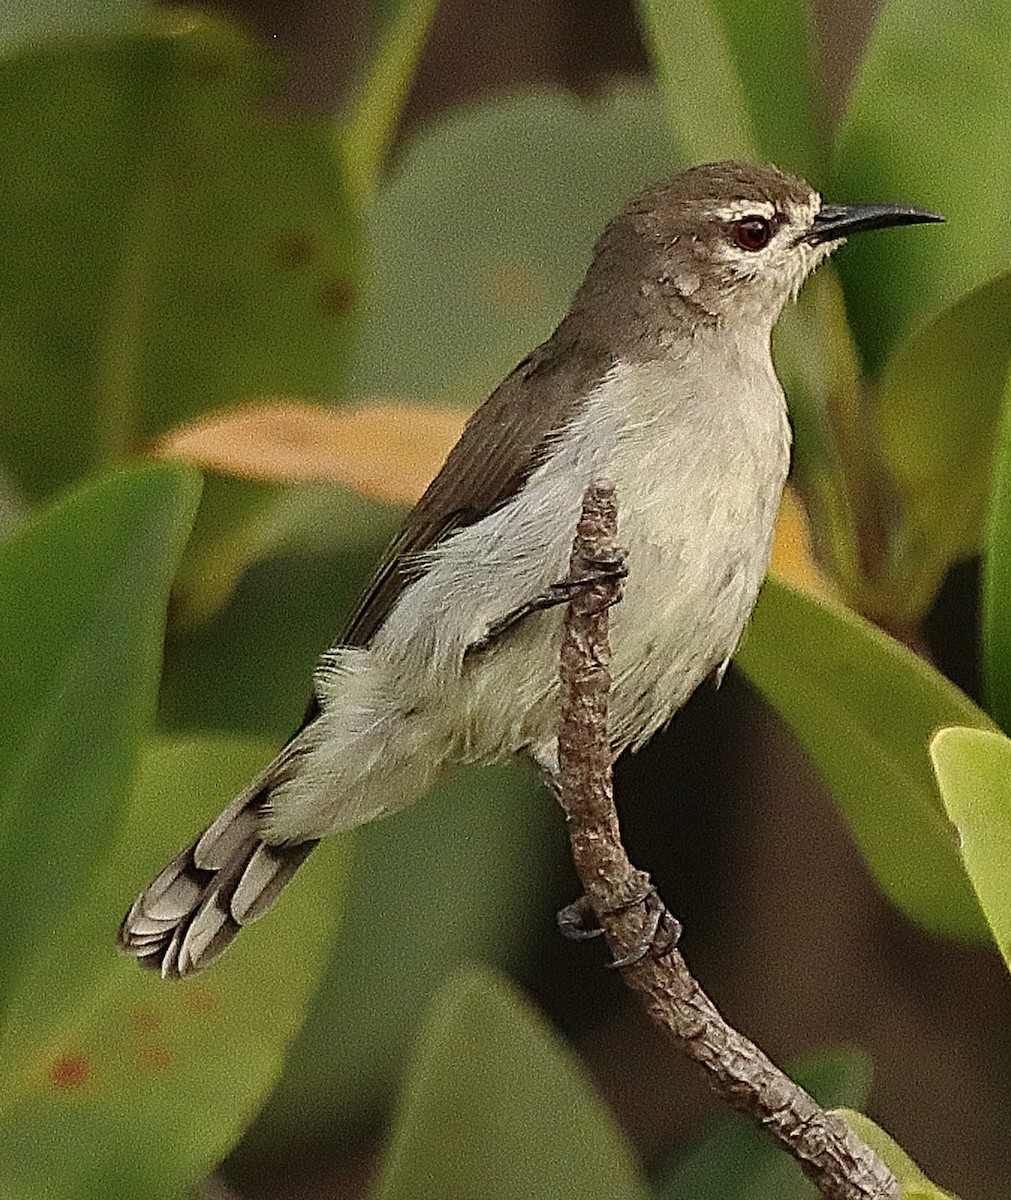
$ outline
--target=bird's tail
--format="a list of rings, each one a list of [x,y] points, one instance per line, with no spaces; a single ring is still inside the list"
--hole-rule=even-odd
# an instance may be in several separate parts
[[[226,948],[242,927],[265,914],[300,865],[319,842],[311,840],[296,844],[272,845],[263,839],[263,814],[271,788],[278,782],[278,760],[251,785],[189,846],[176,856],[137,898],[124,919],[117,939],[122,950],[136,957],[142,967],[159,971],[164,978],[181,978],[201,970]]]

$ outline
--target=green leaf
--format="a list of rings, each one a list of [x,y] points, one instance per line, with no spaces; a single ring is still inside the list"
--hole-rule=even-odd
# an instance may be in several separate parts
[[[264,743],[208,738],[156,742],[145,755],[126,826],[87,902],[42,940],[14,1007],[11,1022],[0,1049],[0,1195],[43,1195],[52,1200],[97,1200],[104,1197],[173,1200],[207,1174],[233,1145],[279,1072],[286,1047],[297,1030],[331,941],[343,873],[339,848],[332,842],[312,856],[267,919],[245,932],[226,956],[196,980],[170,984],[117,956],[113,948],[116,923],[139,887],[261,766],[271,749]]]
[[[736,660],[757,688],[790,727],[818,769],[852,831],[866,863],[885,894],[903,912],[926,929],[958,939],[977,940],[986,935],[985,924],[961,864],[955,835],[940,802],[927,751],[934,730],[949,723],[994,728],[986,715],[937,671],[853,612],[804,594],[778,580],[768,579]]]
[[[199,493],[199,477],[187,469],[161,465],[139,468],[98,480],[61,501],[0,545],[0,729],[0,873],[0,1015],[33,947],[80,896],[118,830],[140,744],[153,716],[169,588],[191,525]]]
[[[388,1154],[373,1200],[525,1200],[536,1195],[556,1200],[644,1200],[645,1194],[629,1153],[603,1104],[584,1079],[573,1057],[506,981],[482,968],[461,969],[451,977],[429,1013],[403,1093]]]
[[[548,90],[503,98],[443,118],[415,135],[392,177],[377,196],[369,217],[374,270],[363,308],[363,324],[352,382],[356,396],[451,400],[475,407],[531,348],[546,338],[567,310],[602,227],[633,191],[671,173],[679,159],[663,118],[660,97],[653,87],[625,87],[589,102]],[[503,187],[503,180],[522,180],[522,186]]]
[[[639,0],[638,11],[655,70],[667,99],[668,116],[691,161],[702,162],[729,159],[755,159],[758,139],[751,121],[743,86],[715,5],[705,1],[695,4],[665,0]]]
[[[959,5],[924,4],[919,0],[888,0],[881,9],[857,76],[840,132],[833,184],[828,193],[834,201],[896,201],[933,209],[948,218],[943,230],[897,230],[856,238],[839,261],[851,322],[872,374],[881,371],[892,345],[923,316],[935,312],[1008,266],[1007,242],[993,233],[1003,225],[1011,194],[1011,147],[1006,136],[1007,97],[1011,92],[1011,10],[1003,0],[971,0]]]
[[[1002,410],[997,429],[990,499],[986,522],[981,594],[981,634],[984,687],[987,709],[1005,731],[1011,729],[1011,374],[1005,384]]]
[[[396,0],[393,4],[383,5],[384,26],[380,33],[377,49],[368,67],[343,137],[349,185],[360,204],[370,199],[392,142],[438,0]]]
[[[951,563],[979,552],[991,474],[990,469],[1000,416],[1001,398],[1011,359],[1011,273],[1005,273],[968,293],[907,339],[890,359],[881,382],[879,405],[882,446],[899,489],[902,506],[891,571],[894,591],[903,597],[909,620],[922,616]],[[990,537],[991,552],[1001,547]]]
[[[1011,896],[1008,889],[1008,878],[1011,871],[1011,741],[1003,734],[974,728],[950,727],[937,732],[930,745],[931,757],[945,807],[959,835],[960,851],[969,877],[1005,962],[1011,967]]]
[[[123,26],[143,12],[145,6],[138,0],[8,0],[0,17],[0,48],[7,49],[19,43],[43,37],[64,36],[78,36],[100,32],[110,32]]]
[[[7,168],[0,179],[0,221],[5,231],[5,250],[0,266],[0,304],[7,316],[0,333],[0,365],[6,394],[4,455],[9,469],[30,495],[41,496],[205,410],[266,394],[317,395],[329,387],[335,364],[348,349],[359,276],[358,237],[325,123],[268,116],[262,107],[267,62],[247,38],[217,21],[191,16],[166,18],[155,32],[34,48],[0,62],[0,132]]]
[[[403,517],[401,512],[326,485],[305,485],[286,490],[271,509],[272,519],[262,522],[260,548],[227,600],[207,621],[178,623],[170,630],[160,700],[159,727],[175,732],[209,730],[284,737],[296,728],[310,696],[312,673],[321,653],[331,645]]]
[[[901,1187],[902,1200],[957,1200],[954,1194],[940,1189],[929,1180],[895,1141],[864,1114],[842,1107],[838,1113],[858,1136],[874,1149],[896,1177]]]
[[[545,791],[524,772],[491,768],[453,772],[425,799],[394,818],[373,823],[356,833],[349,890],[340,938],[280,1084],[249,1138],[258,1155],[296,1139],[305,1143],[338,1125],[352,1127],[381,1105],[388,1105],[421,1021],[448,974],[461,960],[478,958],[503,968],[528,961],[532,942],[555,935],[550,889],[566,839],[557,809]]]
[[[824,168],[824,133],[820,126],[819,97],[814,74],[815,46],[808,5],[801,0],[694,0],[639,0],[639,13],[656,72],[665,90],[672,125],[694,161],[765,158],[788,170],[816,178]]]
[[[863,585],[862,550],[868,520],[873,518],[877,493],[870,482],[876,460],[872,445],[876,432],[868,418],[856,353],[847,321],[841,288],[832,267],[827,263],[807,282],[796,304],[786,309],[774,332],[774,361],[789,402],[794,441],[792,481],[802,496],[813,528],[818,532],[818,549],[835,583],[847,597],[859,597]]]
[[[715,1123],[710,1133],[676,1163],[672,1169],[664,1173],[656,1200],[789,1200],[815,1200],[817,1192],[794,1160],[751,1123],[737,1115]],[[788,1074],[825,1107],[865,1105],[871,1082],[871,1063],[866,1054],[854,1046],[820,1051],[789,1067]]]

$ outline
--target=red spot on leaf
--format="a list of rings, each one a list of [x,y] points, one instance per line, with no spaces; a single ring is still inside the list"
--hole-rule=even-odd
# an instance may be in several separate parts
[[[89,1071],[89,1063],[85,1058],[79,1055],[68,1055],[63,1056],[54,1062],[50,1068],[49,1073],[50,1082],[56,1087],[68,1089],[76,1089],[85,1086],[88,1081]]]
[[[188,1012],[195,1015],[204,1015],[214,1011],[219,1007],[220,998],[218,992],[210,986],[198,984],[187,989],[183,1002]]]
[[[141,1032],[150,1032],[158,1028],[161,1023],[161,1015],[152,1008],[137,1008],[129,1013],[129,1019],[133,1028]]]
[[[166,1069],[172,1063],[172,1055],[166,1046],[162,1043],[153,1042],[140,1047],[135,1056],[135,1062],[138,1069],[143,1072],[157,1072]]]
[[[354,283],[346,280],[330,280],[319,289],[318,298],[319,307],[324,315],[343,318],[350,315],[358,299],[358,290]]]
[[[292,230],[281,233],[277,236],[270,247],[270,256],[277,265],[283,268],[297,269],[306,267],[314,258],[314,249],[312,239],[308,233]]]

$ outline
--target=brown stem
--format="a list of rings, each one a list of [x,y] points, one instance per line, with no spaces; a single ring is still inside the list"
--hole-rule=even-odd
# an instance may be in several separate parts
[[[607,709],[610,686],[609,609],[621,599],[621,579],[600,577],[600,562],[616,558],[617,510],[614,486],[601,480],[587,491],[572,551],[571,578],[595,578],[593,585],[575,592],[566,612],[560,667],[562,710],[559,738],[559,793],[567,821],[576,871],[615,958],[622,958],[640,941],[645,918],[641,900],[649,883],[648,876],[632,866],[622,845],[613,795]],[[627,985],[642,996],[650,1015],[705,1072],[714,1091],[729,1105],[753,1118],[785,1146],[823,1195],[833,1200],[899,1200],[898,1182],[874,1151],[853,1134],[841,1118],[829,1113],[779,1069],[753,1043],[729,1026],[692,976],[679,950],[668,945],[621,969]]]

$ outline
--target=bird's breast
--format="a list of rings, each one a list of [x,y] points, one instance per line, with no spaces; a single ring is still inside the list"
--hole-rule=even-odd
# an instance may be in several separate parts
[[[702,376],[685,362],[651,364],[616,371],[606,400],[621,416],[607,470],[617,489],[620,543],[627,549],[629,571],[623,600],[613,615],[612,636],[614,691],[611,723],[617,745],[640,745],[681,706],[700,681],[733,653],[768,566],[774,523],[789,460],[789,430],[782,393],[769,363],[731,364]]]

